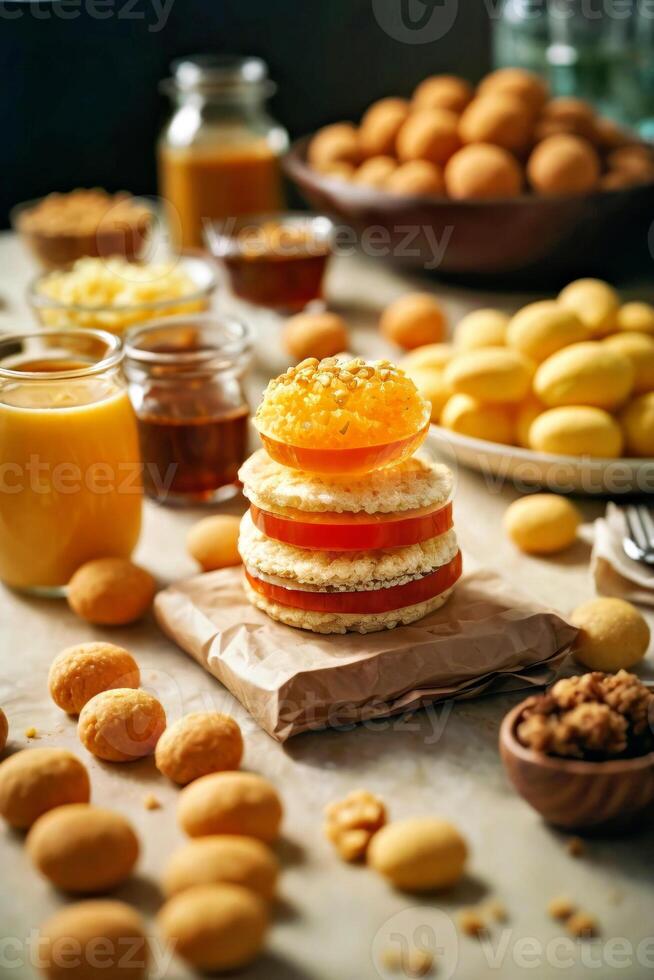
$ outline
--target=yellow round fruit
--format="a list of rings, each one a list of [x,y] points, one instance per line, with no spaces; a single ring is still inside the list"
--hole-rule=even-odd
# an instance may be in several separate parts
[[[583,342],[566,347],[552,355],[539,366],[534,379],[534,392],[547,406],[584,405],[612,409],[618,406],[626,400],[633,388],[635,373],[632,363],[626,355],[603,344],[592,342]]]
[[[451,360],[455,353],[454,347],[447,343],[436,343],[421,346],[412,350],[396,363],[407,373],[413,369],[433,369],[442,371],[446,365]]]
[[[498,403],[502,404],[519,402],[529,393],[533,371],[533,363],[519,352],[500,347],[486,347],[464,352],[454,358],[445,370],[445,379],[455,393],[467,394],[483,403],[489,404]]]
[[[622,432],[614,418],[602,409],[584,406],[567,406],[546,410],[532,422],[529,432],[529,443],[531,448],[537,451],[557,455],[586,456],[601,458],[615,458],[621,456],[623,441]]]
[[[443,371],[429,368],[415,368],[409,367],[405,372],[414,382],[420,394],[430,402],[432,408],[431,413],[431,420],[435,422],[439,419],[443,408],[452,393],[445,381]]]
[[[519,446],[526,448],[530,448],[529,434],[531,426],[535,419],[547,409],[533,393],[530,393],[525,400],[516,407],[515,422],[515,427],[516,441]]]
[[[396,888],[411,892],[418,892],[451,887],[462,877],[467,857],[467,846],[457,828],[447,821],[431,817],[418,817],[396,821],[385,826],[374,835],[367,852],[367,861],[371,867],[390,881]]]
[[[635,373],[633,390],[634,394],[640,394],[654,390],[654,335],[638,332],[623,331],[610,336],[602,342],[608,346],[625,354],[631,360]]]
[[[380,319],[380,329],[385,338],[407,351],[424,346],[442,342],[445,336],[447,320],[446,315],[439,301],[429,293],[408,293],[393,301],[383,312]]]
[[[457,347],[463,350],[470,350],[482,347],[490,347],[503,346],[506,342],[506,333],[510,318],[502,311],[490,308],[483,308],[471,312],[461,319],[455,329],[454,339]]]
[[[621,330],[641,332],[654,335],[654,305],[644,302],[629,302],[620,307],[617,314],[617,328]]]
[[[639,457],[654,457],[654,391],[632,399],[621,412],[620,419],[624,434],[627,455]]]
[[[529,304],[516,313],[510,321],[506,334],[506,341],[509,346],[521,352],[536,362],[540,363],[559,350],[567,346],[590,339],[590,330],[578,317],[574,311],[567,309],[556,301],[546,300]]]
[[[240,564],[241,560],[237,547],[240,525],[240,518],[232,515],[214,515],[202,519],[192,526],[187,535],[186,543],[189,553],[201,566],[204,572]]]
[[[582,520],[582,514],[567,498],[553,494],[542,493],[523,497],[513,502],[508,508],[504,516],[504,526],[508,535],[518,548],[528,554],[552,554],[563,550],[568,547],[575,541],[577,529]]]
[[[650,641],[650,630],[642,614],[630,603],[622,599],[610,597],[601,597],[589,601],[575,609],[570,618],[571,623],[581,631],[574,643],[573,654],[576,660],[590,670],[613,672],[622,669],[629,669],[641,660],[647,652]]]
[[[586,278],[574,281],[564,288],[559,295],[558,300],[567,308],[572,310],[588,327],[594,336],[599,337],[605,336],[615,330],[620,302],[617,292],[607,283],[598,279]]]
[[[513,444],[515,436],[515,424],[512,412],[506,405],[484,405],[467,394],[455,394],[448,400],[443,409],[440,421],[443,427],[455,433],[497,443]]]

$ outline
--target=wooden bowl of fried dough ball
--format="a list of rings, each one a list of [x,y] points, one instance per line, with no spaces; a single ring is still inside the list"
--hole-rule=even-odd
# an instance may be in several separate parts
[[[621,261],[628,271],[649,259],[647,247],[648,218],[654,207],[654,149],[609,119],[600,116],[589,102],[573,97],[552,97],[543,79],[522,69],[505,67],[488,75],[475,87],[455,76],[437,75],[423,80],[409,98],[387,96],[370,105],[359,122],[336,122],[321,129],[314,135],[298,141],[285,158],[286,171],[313,207],[356,229],[363,251],[447,275],[494,279],[522,277],[525,283],[545,285],[588,274],[603,275]]]

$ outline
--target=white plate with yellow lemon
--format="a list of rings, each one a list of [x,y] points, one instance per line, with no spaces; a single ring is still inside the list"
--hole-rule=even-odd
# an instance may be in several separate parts
[[[462,319],[455,329],[453,344],[434,344],[412,350],[400,363],[432,404],[431,447],[441,455],[485,474],[490,489],[509,481],[524,489],[540,485],[562,493],[615,495],[654,493],[654,306],[644,302],[621,304],[617,292],[605,282],[588,279],[569,284],[556,299],[531,303],[511,317],[497,310],[477,310]]]

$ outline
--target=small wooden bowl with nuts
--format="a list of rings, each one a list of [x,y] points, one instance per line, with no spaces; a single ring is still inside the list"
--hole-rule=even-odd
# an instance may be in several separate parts
[[[499,749],[506,772],[515,789],[545,820],[558,828],[591,834],[614,834],[636,827],[654,814],[654,750],[632,756],[602,760],[561,757],[528,745],[519,737],[518,732],[535,698],[528,698],[512,709],[504,718],[499,732]]]

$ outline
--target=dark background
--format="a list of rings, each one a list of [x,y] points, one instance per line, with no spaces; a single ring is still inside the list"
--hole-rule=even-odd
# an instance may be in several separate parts
[[[169,106],[156,89],[174,57],[202,52],[252,54],[264,57],[279,88],[270,109],[295,137],[336,119],[358,117],[372,100],[388,94],[408,94],[419,80],[431,73],[450,71],[477,80],[489,69],[489,21],[486,4],[478,0],[459,0],[455,24],[441,41],[411,45],[392,39],[377,23],[370,0],[174,0],[165,28],[153,31],[158,16],[147,0],[67,0],[58,4],[7,2],[0,2],[0,131],[2,135],[2,178],[0,182],[0,227],[6,226],[11,205],[53,191],[93,185],[145,194],[156,192],[154,143]],[[92,16],[92,2],[103,19]]]

